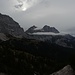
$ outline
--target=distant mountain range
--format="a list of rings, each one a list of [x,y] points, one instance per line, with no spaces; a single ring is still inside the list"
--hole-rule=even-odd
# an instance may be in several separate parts
[[[64,47],[74,48],[75,46],[75,37],[74,37],[69,34],[60,33],[56,28],[47,26],[46,24],[42,29],[39,29],[35,26],[30,27],[25,33],[27,34],[27,38],[32,39],[43,41],[44,41],[57,44]]]
[[[39,29],[35,26],[30,27],[27,31],[24,32],[24,29],[20,27],[21,26],[10,17],[6,15],[0,14],[0,74],[9,75],[74,75],[75,67],[75,37],[74,37],[69,34],[61,34],[55,27],[51,27],[47,25],[46,24],[43,28]]]
[[[39,29],[35,26],[30,27],[26,32],[28,33],[41,32],[48,32],[59,33],[59,32],[55,27],[51,27],[47,25],[46,25],[41,29]]]
[[[22,37],[29,39],[33,39],[43,41],[47,41],[48,42],[57,44],[61,46],[66,47],[74,48],[75,46],[75,38],[69,34],[61,34],[55,27],[51,27],[47,25],[46,24],[43,28],[39,29],[38,27],[34,26],[30,27],[29,29],[24,32],[24,29],[20,27],[21,26],[10,17],[6,15],[0,14],[0,39],[5,41],[6,40],[11,39],[6,35],[10,35],[18,38],[24,38]]]

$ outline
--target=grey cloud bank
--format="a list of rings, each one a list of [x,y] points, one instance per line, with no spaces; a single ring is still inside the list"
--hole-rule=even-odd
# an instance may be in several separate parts
[[[9,15],[21,25],[25,30],[30,27],[30,26],[35,25],[39,27],[43,27],[45,24],[49,24],[48,25],[56,27],[59,31],[64,31],[69,29],[69,33],[70,31],[70,29],[73,28],[74,30],[75,26],[75,0],[1,0],[0,3],[0,11],[1,13]],[[18,9],[14,7],[16,6],[15,5],[19,6]],[[73,32],[75,32],[75,31],[73,31],[71,30]]]

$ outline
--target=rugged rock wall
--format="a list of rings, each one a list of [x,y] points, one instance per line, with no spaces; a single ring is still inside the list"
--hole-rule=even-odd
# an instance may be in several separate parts
[[[52,74],[50,75],[75,75],[75,74],[71,66],[69,65],[66,66],[62,69],[59,71]]]
[[[51,27],[46,25],[41,29],[35,29],[38,27],[34,26],[30,27],[26,32],[28,33],[41,32],[48,32],[59,33],[59,32],[55,27]]]
[[[19,24],[16,22],[10,17],[9,16],[0,14],[0,33],[10,34],[14,36],[22,36],[24,33],[23,27],[22,29]]]

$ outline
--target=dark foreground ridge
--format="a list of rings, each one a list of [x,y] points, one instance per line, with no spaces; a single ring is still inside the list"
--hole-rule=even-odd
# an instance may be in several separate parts
[[[59,71],[52,74],[50,75],[75,75],[75,74],[71,66],[69,65],[66,66],[62,69]]]
[[[51,44],[46,42],[43,42],[34,40],[24,39],[26,38],[22,39],[18,39],[14,38],[16,39],[12,39],[5,41],[1,41],[0,44],[0,72],[3,73],[4,73],[8,75],[36,75],[34,74],[39,75],[48,75],[52,74],[52,73],[57,71],[61,69],[65,66],[69,64],[71,65],[74,70],[75,70],[75,49],[70,48],[66,48],[55,44]],[[66,71],[68,71],[67,69]]]

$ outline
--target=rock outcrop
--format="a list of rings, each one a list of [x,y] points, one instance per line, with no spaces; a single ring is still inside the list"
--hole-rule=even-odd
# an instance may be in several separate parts
[[[37,27],[33,25],[33,26],[29,28],[26,32],[27,33],[31,33],[35,32],[34,29],[37,28]]]
[[[5,41],[10,39],[3,33],[0,33],[0,40]]]
[[[59,34],[54,35],[56,34],[47,34],[49,35],[45,34],[41,34],[35,33],[36,34],[30,33],[27,37],[27,38],[34,39],[42,41],[45,41],[51,43],[56,44],[60,46],[71,48],[75,48],[75,38],[69,34],[63,34],[65,35]]]
[[[9,16],[0,14],[0,33],[9,34],[15,36],[19,36],[17,37],[21,36],[19,37],[23,36],[24,32],[23,28],[21,28],[19,24],[16,22],[10,17]]]
[[[71,66],[69,65],[66,66],[62,69],[59,71],[52,74],[50,75],[75,75],[75,74]]]
[[[59,33],[59,32],[55,27],[51,27],[46,25],[41,29],[37,29],[37,27],[35,26],[30,27],[26,32],[26,33],[30,33],[39,32],[48,32]]]
[[[60,32],[54,27],[51,27],[46,25],[43,27],[43,31],[45,32],[49,32],[58,33]]]

